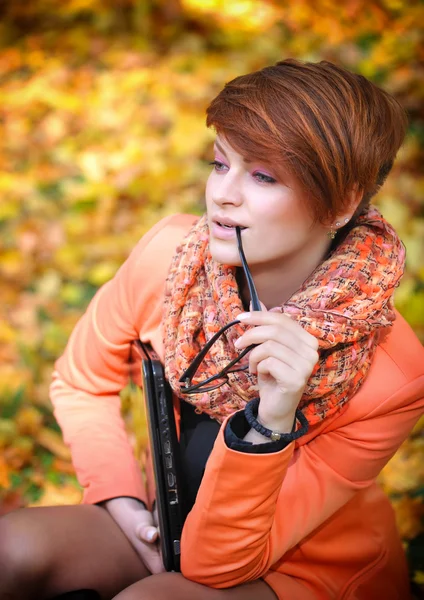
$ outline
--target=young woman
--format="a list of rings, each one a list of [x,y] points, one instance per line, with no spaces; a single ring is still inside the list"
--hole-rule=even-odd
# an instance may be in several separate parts
[[[95,589],[102,599],[137,600],[228,600],[408,599],[409,593],[407,570],[390,503],[374,482],[378,474],[410,432],[424,407],[424,351],[415,334],[394,308],[393,293],[403,273],[405,251],[395,231],[370,201],[388,175],[405,133],[406,117],[396,100],[364,78],[327,62],[307,63],[289,59],[229,82],[207,109],[207,125],[216,130],[213,167],[206,186],[206,214],[201,218],[181,214],[164,219],[143,237],[114,278],[100,289],[72,334],[64,354],[57,362],[51,392],[55,415],[72,450],[74,465],[85,494],[82,506],[23,509],[0,519],[0,599],[50,598],[77,589]],[[186,478],[193,505],[185,523],[181,545],[182,573],[163,573],[153,518],[151,480],[146,487],[124,430],[118,393],[127,382],[129,348],[136,338],[150,342],[165,363],[166,374],[173,389]],[[189,385],[199,384],[199,393],[189,395],[179,379],[214,333],[235,320],[213,345]],[[237,226],[262,309],[250,310],[250,293],[237,246]],[[223,375],[229,362],[249,347],[247,370]]]

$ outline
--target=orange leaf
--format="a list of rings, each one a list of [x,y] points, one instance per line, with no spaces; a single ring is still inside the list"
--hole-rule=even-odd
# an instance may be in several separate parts
[[[9,478],[9,468],[4,459],[4,457],[0,456],[0,489],[1,487],[5,488],[9,488],[11,484]]]
[[[71,462],[63,460],[57,458],[52,462],[52,467],[55,471],[66,474],[73,475],[75,474],[75,470]]]

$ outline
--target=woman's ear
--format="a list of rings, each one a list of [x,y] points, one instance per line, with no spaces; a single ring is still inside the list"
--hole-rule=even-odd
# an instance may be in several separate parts
[[[342,226],[346,225],[351,219],[355,213],[363,198],[363,191],[359,189],[358,184],[355,184],[351,189],[348,195],[348,201],[346,209],[342,212],[337,214],[337,216],[334,222],[338,222]]]

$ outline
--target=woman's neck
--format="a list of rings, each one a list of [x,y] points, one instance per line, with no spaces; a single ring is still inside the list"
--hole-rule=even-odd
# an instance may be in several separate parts
[[[249,266],[260,301],[269,309],[286,303],[291,297],[303,284],[318,266],[328,255],[331,244],[329,240],[324,240],[314,253],[310,251],[298,252],[293,257],[286,257],[283,263],[279,262],[274,264],[267,263],[264,269],[260,264]],[[236,274],[240,294],[245,310],[249,311],[250,294],[243,270],[240,266]]]

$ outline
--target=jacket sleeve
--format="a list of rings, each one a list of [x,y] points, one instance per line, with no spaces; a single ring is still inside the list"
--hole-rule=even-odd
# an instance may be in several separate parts
[[[262,443],[254,443],[244,440],[244,438],[250,430],[251,428],[245,417],[244,409],[233,414],[228,421],[224,431],[224,439],[227,447],[241,452],[252,453],[269,453],[279,451],[285,448],[290,443],[284,440],[277,441],[269,441]]]
[[[164,219],[152,228],[140,241],[112,280],[102,286],[73,330],[64,353],[56,362],[50,392],[55,417],[62,430],[65,443],[70,447],[73,462],[79,482],[84,488],[83,503],[96,503],[113,497],[130,496],[146,501],[145,489],[139,465],[136,460],[126,432],[121,414],[120,392],[129,381],[129,368],[128,363],[131,341],[138,338],[144,320],[148,321],[152,311],[147,310],[145,304],[151,304],[151,297],[158,288],[156,272],[158,268],[154,263],[158,251],[163,250],[161,239],[166,233],[158,236],[175,216]]]
[[[235,451],[225,446],[224,431],[228,418],[223,424],[209,459],[194,507],[188,516],[183,530],[181,563],[184,576],[199,583],[216,588],[226,588],[263,577],[274,563],[323,523],[351,499],[356,492],[370,485],[410,432],[423,410],[424,375],[405,385],[360,420],[349,422],[346,412],[308,443],[296,448],[294,442],[279,452],[262,454],[251,454]]]

